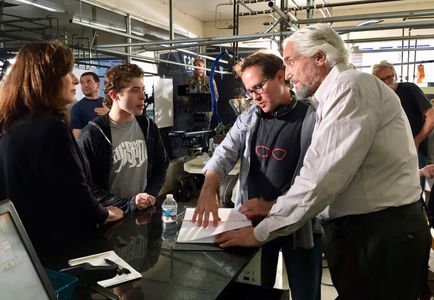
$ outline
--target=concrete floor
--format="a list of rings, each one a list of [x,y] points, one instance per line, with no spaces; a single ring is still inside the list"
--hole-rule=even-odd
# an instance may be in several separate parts
[[[323,271],[322,278],[321,283],[322,281],[321,288],[321,299],[326,300],[332,300],[336,299],[337,295],[337,292],[332,283],[329,270],[327,266],[327,263],[324,259],[323,264]]]
[[[334,300],[337,296],[337,292],[332,283],[329,270],[327,266],[327,261],[323,258],[323,271],[321,283],[321,300]],[[278,270],[276,277],[276,281],[275,288],[289,289],[286,273],[284,269],[284,265],[279,259]],[[288,298],[291,299],[291,297]]]

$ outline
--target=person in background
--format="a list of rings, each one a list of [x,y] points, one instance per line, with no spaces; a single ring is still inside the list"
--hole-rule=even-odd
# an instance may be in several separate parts
[[[374,76],[347,67],[348,53],[340,36],[326,24],[315,24],[296,31],[284,43],[284,59],[286,70],[286,79],[292,80],[299,98],[312,97],[312,101],[318,105],[316,122],[310,146],[305,155],[303,166],[288,192],[278,198],[266,217],[255,228],[249,227],[221,234],[215,240],[221,247],[238,246],[257,246],[277,237],[292,233],[316,216],[323,220],[326,240],[326,255],[333,283],[341,299],[418,299],[426,285],[431,237],[421,206],[417,154],[408,120],[396,94]]]
[[[58,41],[30,43],[24,46],[18,53],[9,74],[3,80],[0,87],[0,199],[9,198],[13,203],[39,256],[45,257],[67,241],[81,240],[96,230],[99,225],[121,219],[124,213],[117,207],[102,207],[93,195],[88,184],[90,178],[86,163],[65,120],[66,105],[74,101],[77,79],[72,72],[73,64],[73,53]]]
[[[84,127],[78,139],[80,148],[89,162],[94,184],[94,194],[103,205],[114,205],[123,209],[125,213],[138,209],[144,209],[155,204],[156,198],[165,180],[169,160],[157,127],[153,120],[143,114],[145,106],[144,81],[143,71],[136,64],[125,64],[110,68],[106,73],[104,82],[105,100],[107,106],[111,108],[108,114],[96,118]]]
[[[194,68],[194,76],[190,77],[187,83],[189,85],[190,89],[190,93],[210,93],[210,87],[209,82],[210,78],[206,75],[206,66],[204,60],[200,58],[197,58],[193,61],[193,65],[198,68]],[[218,91],[216,85],[214,81],[214,89],[216,93],[216,97],[218,100]]]
[[[210,94],[210,78],[206,74],[206,66],[204,60],[200,58],[196,58],[193,63],[193,65],[198,68],[194,68],[194,74],[192,77],[188,78],[187,83],[189,87],[189,93],[199,93]],[[218,121],[215,117],[213,119],[213,114],[210,110],[209,112],[200,112],[192,113],[190,117],[192,122],[191,126],[193,130],[212,129],[217,125]],[[213,80],[216,101],[218,101],[219,97],[217,86],[215,81]],[[210,96],[209,101],[212,101]]]
[[[246,211],[246,215],[256,223],[266,216],[276,198],[287,191],[302,164],[305,152],[308,147],[316,115],[309,106],[297,100],[285,80],[285,73],[282,59],[273,54],[260,51],[249,56],[235,65],[235,71],[242,80],[247,92],[246,95],[255,103],[239,116],[221,144],[216,148],[213,155],[204,168],[205,179],[193,217],[201,227],[204,213],[203,227],[208,227],[208,213],[212,212],[214,220],[218,220],[218,202],[217,196],[218,185],[240,158],[241,165],[235,206]],[[261,286],[272,288],[275,282],[279,251],[282,250],[287,272],[292,298],[298,300],[320,299],[320,288],[322,269],[321,244],[321,227],[313,220],[293,234],[283,236],[262,245],[261,268]]]
[[[428,137],[434,128],[434,110],[431,104],[422,91],[416,84],[409,82],[403,82],[397,83],[397,75],[393,65],[384,60],[379,63],[374,65],[372,69],[372,73],[392,89],[399,97],[402,106],[405,112],[410,124],[415,145],[418,152],[419,168],[423,168],[427,164],[428,148]],[[424,177],[421,177],[421,185],[423,190],[425,190],[425,182]]]
[[[82,128],[87,125],[88,122],[101,115],[105,115],[109,110],[103,103],[104,97],[99,97],[98,93],[100,84],[100,80],[97,74],[93,72],[84,72],[80,78],[80,82],[81,90],[84,96],[81,100],[74,104],[71,110],[71,120],[70,125],[75,138],[79,138],[78,137]]]

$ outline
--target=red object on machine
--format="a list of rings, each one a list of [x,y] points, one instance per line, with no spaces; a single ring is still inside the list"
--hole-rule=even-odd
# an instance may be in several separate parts
[[[419,84],[423,82],[421,81],[423,81],[425,77],[424,66],[421,64],[419,64],[417,68],[418,72],[417,83]]]

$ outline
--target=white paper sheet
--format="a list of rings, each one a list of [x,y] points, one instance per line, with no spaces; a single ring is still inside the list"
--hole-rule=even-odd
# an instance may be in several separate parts
[[[224,232],[252,225],[250,221],[241,213],[237,209],[229,208],[219,208],[218,214],[221,220],[216,228],[211,224],[206,228],[198,227],[196,223],[191,222],[195,208],[187,208],[185,214],[181,229],[180,229],[177,240],[178,243],[214,243],[215,235]],[[210,215],[210,221],[213,221],[212,215]]]
[[[117,275],[112,278],[104,280],[98,282],[101,286],[106,287],[113,286],[125,282],[138,278],[142,278],[142,275],[134,269],[126,262],[121,258],[113,251],[109,251],[87,256],[69,260],[68,262],[70,266],[74,266],[85,262],[89,263],[94,266],[100,266],[109,265],[104,261],[105,257],[111,260],[120,266],[129,269],[131,273],[127,274]]]

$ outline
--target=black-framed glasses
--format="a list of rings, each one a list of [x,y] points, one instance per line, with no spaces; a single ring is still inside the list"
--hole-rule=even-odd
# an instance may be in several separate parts
[[[396,75],[392,74],[383,78],[378,78],[382,81],[385,82],[389,82],[393,80],[395,76]]]
[[[245,94],[244,95],[249,99],[253,99],[253,94],[254,92],[257,96],[258,95],[264,92],[264,86],[265,84],[268,80],[268,78],[267,78],[260,83],[256,85],[251,89],[247,89]]]

